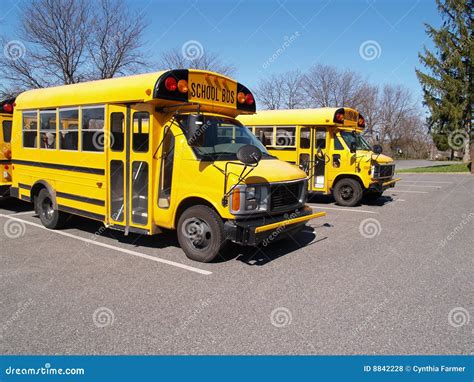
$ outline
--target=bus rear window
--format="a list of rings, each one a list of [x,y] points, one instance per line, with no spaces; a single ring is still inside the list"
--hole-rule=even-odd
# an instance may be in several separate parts
[[[3,139],[5,143],[10,143],[11,139],[12,123],[12,121],[3,121],[2,124],[3,135]]]

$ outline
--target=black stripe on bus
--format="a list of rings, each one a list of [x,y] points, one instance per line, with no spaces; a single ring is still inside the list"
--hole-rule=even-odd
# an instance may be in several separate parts
[[[133,227],[128,227],[128,231],[132,233],[143,235],[150,235],[150,231],[146,229],[144,229]],[[118,224],[114,224],[110,226],[109,227],[109,228],[120,231],[124,232],[126,231],[126,227]]]
[[[93,219],[101,221],[105,221],[105,217],[102,215],[82,210],[58,204],[58,209],[64,212],[65,212]]]
[[[39,162],[20,160],[13,160],[12,163],[15,164],[27,165],[28,166],[48,168],[69,171],[87,173],[101,175],[105,175],[105,170],[101,169],[85,167],[81,167],[68,165],[56,164],[51,163]]]
[[[32,187],[29,185],[21,183],[18,183],[18,185],[20,189],[31,190]]]
[[[31,202],[31,201],[30,197],[25,195],[21,195],[21,200],[28,201],[26,202]]]
[[[0,160],[0,164],[4,165],[8,165],[11,164],[11,160]]]
[[[105,201],[97,199],[90,198],[72,194],[61,192],[56,192],[56,196],[62,198],[78,201],[82,202],[96,205],[101,206],[105,206]]]

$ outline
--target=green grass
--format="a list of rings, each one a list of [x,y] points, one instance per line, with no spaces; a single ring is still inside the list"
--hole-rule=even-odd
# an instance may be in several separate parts
[[[438,165],[430,167],[420,167],[408,169],[397,170],[397,173],[435,173],[458,172],[469,172],[467,164],[461,163],[456,164],[442,165]]]

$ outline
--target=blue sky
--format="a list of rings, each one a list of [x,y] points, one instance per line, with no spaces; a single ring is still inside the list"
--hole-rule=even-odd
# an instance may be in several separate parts
[[[413,69],[419,65],[417,55],[424,44],[432,46],[424,31],[424,21],[439,26],[440,20],[434,0],[285,0],[196,0],[182,1],[136,0],[128,2],[132,9],[150,21],[145,37],[147,47],[153,55],[153,59],[158,60],[160,53],[171,48],[181,48],[187,41],[196,40],[201,44],[204,50],[216,52],[227,62],[236,67],[235,78],[251,87],[261,78],[270,74],[298,68],[304,71],[317,62],[355,70],[366,76],[375,84],[400,83],[412,89],[415,96],[421,99],[421,91]],[[3,9],[11,9],[7,18],[2,20],[1,34],[5,35],[8,30],[15,31],[20,11],[16,0],[0,0]],[[372,60],[363,59],[359,48],[365,43],[375,48],[375,57],[368,55]],[[287,47],[272,62],[268,61],[287,41]]]

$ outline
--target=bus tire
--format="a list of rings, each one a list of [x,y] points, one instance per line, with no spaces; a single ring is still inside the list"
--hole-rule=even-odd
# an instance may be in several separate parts
[[[195,261],[206,263],[210,262],[216,258],[225,241],[224,228],[223,222],[219,215],[214,210],[207,206],[201,205],[195,205],[185,210],[178,220],[177,233],[179,243],[182,249],[185,253],[187,257]]]
[[[48,190],[45,188],[40,191],[38,195],[35,199],[35,209],[37,212],[43,225],[49,229],[58,229],[62,227],[65,223],[67,218],[67,214],[56,209],[54,209],[53,197],[50,194]]]
[[[333,190],[333,196],[337,204],[343,206],[352,207],[359,204],[363,196],[363,192],[362,188],[360,184],[357,180],[350,178],[343,178],[337,182]]]

